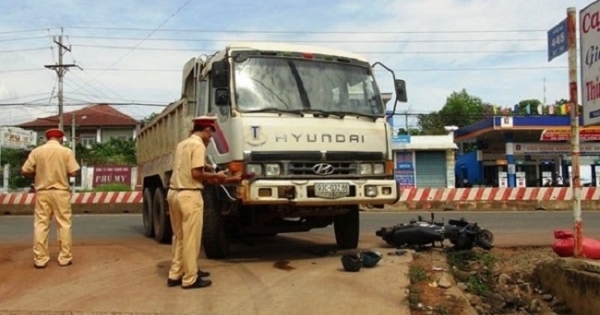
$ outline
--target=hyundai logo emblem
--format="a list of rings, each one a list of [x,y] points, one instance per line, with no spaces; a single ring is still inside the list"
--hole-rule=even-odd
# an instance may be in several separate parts
[[[324,163],[320,163],[315,165],[312,167],[313,172],[318,175],[329,175],[333,173],[334,171],[334,167],[330,164]]]

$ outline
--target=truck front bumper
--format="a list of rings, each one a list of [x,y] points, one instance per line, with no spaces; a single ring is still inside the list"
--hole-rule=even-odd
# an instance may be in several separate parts
[[[399,193],[397,183],[394,179],[360,179],[310,180],[267,180],[261,179],[243,184],[238,194],[244,204],[294,204],[299,206],[322,205],[375,205],[392,204],[398,201]]]

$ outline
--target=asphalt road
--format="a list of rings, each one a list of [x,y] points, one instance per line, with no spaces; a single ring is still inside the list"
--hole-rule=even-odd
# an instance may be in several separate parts
[[[436,220],[464,217],[471,221],[477,222],[482,226],[492,231],[496,236],[496,245],[530,245],[551,244],[553,240],[553,230],[558,229],[572,229],[572,212],[554,212],[536,211],[534,212],[436,212]],[[142,237],[142,222],[140,214],[132,214],[100,215],[85,214],[74,216],[73,229],[73,238],[81,240],[87,239],[91,240],[128,239]],[[32,239],[33,221],[32,216],[0,216],[0,243],[4,244],[22,241],[28,242]],[[429,219],[429,213],[423,212],[415,212],[391,213],[361,212],[361,235],[374,234],[377,229],[403,222],[407,222],[412,218],[422,215],[424,219]],[[583,212],[583,224],[585,236],[600,238],[600,212]],[[324,229],[319,229],[309,232],[320,234],[325,233],[333,235],[332,226]],[[54,238],[55,230],[53,225],[51,233]]]

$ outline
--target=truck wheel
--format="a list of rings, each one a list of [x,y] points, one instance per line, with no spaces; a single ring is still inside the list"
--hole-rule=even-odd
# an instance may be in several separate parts
[[[171,242],[172,238],[172,230],[171,225],[170,218],[167,213],[168,205],[165,198],[165,193],[163,188],[157,188],[154,195],[153,209],[154,211],[153,223],[155,236],[154,235],[155,240],[161,243],[167,243]]]
[[[229,253],[229,239],[225,229],[224,217],[221,214],[221,206],[222,206],[217,197],[216,186],[206,186],[203,192],[203,198],[204,204],[203,217],[202,244],[207,258],[212,259],[216,259],[225,258]]]
[[[334,217],[334,230],[337,244],[340,249],[353,249],[357,248],[359,239],[359,212],[358,208],[353,208],[347,214],[339,215]]]
[[[153,197],[151,192],[149,188],[145,188],[143,192],[143,208],[142,212],[143,220],[144,235],[147,237],[154,237],[153,216]]]

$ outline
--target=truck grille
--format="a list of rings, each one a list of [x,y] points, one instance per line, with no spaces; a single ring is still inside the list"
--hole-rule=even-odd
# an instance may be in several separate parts
[[[277,178],[309,178],[313,179],[322,178],[340,178],[351,177],[355,178],[365,176],[360,174],[360,163],[371,162],[385,162],[385,153],[379,152],[328,151],[324,152],[318,151],[298,151],[294,152],[284,151],[272,151],[268,152],[262,151],[253,151],[245,154],[245,158],[248,163],[255,163],[264,165],[270,163],[278,163],[282,166],[281,175]],[[321,171],[316,170],[320,167]]]
[[[331,162],[327,163],[313,162],[294,162],[288,162],[287,175],[302,176],[322,176],[351,175],[355,175],[359,173],[358,167],[358,163],[352,162]],[[327,170],[320,173],[314,172],[320,170]]]

